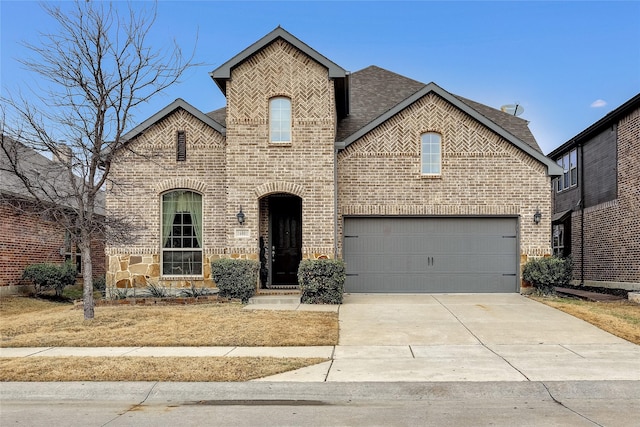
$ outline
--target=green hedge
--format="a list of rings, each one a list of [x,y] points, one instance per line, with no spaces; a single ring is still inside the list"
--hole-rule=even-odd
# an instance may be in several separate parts
[[[34,285],[36,295],[40,294],[44,291],[53,289],[58,297],[62,296],[62,292],[66,286],[74,285],[76,281],[76,266],[71,261],[61,265],[48,263],[33,264],[26,267],[23,273],[22,279],[31,281]]]
[[[573,264],[571,258],[547,257],[532,260],[526,263],[523,270],[523,279],[533,285],[541,294],[553,294],[555,286],[563,287],[571,283]]]
[[[242,259],[219,259],[211,262],[211,276],[219,289],[219,296],[224,297],[241,299],[243,303],[247,303],[250,298],[255,295],[260,265],[258,261]]]
[[[322,259],[324,260],[301,260],[298,272],[298,280],[301,292],[301,302],[307,304],[342,304],[344,289],[344,284],[346,277],[344,261],[336,260]]]

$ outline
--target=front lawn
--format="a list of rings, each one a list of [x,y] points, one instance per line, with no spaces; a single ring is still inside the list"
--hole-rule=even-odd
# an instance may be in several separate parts
[[[80,347],[131,346],[305,346],[336,345],[338,341],[338,317],[336,313],[320,312],[255,310],[243,310],[242,305],[233,303],[152,307],[148,306],[120,306],[96,307],[95,320],[85,321],[81,310],[72,309],[71,305],[19,297],[0,298],[0,347],[42,347],[57,346]]]
[[[287,311],[243,310],[241,304],[216,304],[154,307],[134,306],[96,307],[96,317],[91,321],[84,321],[82,310],[76,310],[69,304],[19,297],[0,297],[0,347],[39,347],[62,346],[96,347],[111,346],[307,346],[336,345],[338,341],[338,317],[336,313]],[[320,363],[326,359],[309,358],[236,357],[27,357],[23,358],[0,358],[0,381],[246,381]]]
[[[610,333],[633,343],[640,345],[640,305],[636,303],[626,300],[611,302],[595,302],[565,297],[532,297],[531,298],[593,324],[599,328]]]

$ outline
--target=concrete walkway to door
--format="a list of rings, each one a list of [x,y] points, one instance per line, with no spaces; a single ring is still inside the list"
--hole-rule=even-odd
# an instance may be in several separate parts
[[[348,294],[339,309],[340,335],[339,345],[334,348],[333,361],[263,379],[269,381],[321,381],[354,382],[377,381],[509,381],[640,380],[640,347],[614,336],[572,316],[517,294],[431,294],[427,295],[367,294]]]

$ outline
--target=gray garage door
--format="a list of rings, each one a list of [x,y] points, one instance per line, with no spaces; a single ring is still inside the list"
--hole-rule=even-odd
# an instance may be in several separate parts
[[[347,272],[345,292],[457,293],[462,292],[516,292],[519,288],[517,284],[518,253],[517,242],[517,220],[513,218],[356,218],[344,218],[344,256]]]

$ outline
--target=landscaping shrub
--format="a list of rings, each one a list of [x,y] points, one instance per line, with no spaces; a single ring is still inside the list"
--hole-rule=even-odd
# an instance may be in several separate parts
[[[244,304],[255,294],[260,266],[259,262],[254,260],[238,259],[220,259],[212,261],[211,266],[211,276],[219,289],[219,296],[224,297],[241,299]]]
[[[540,294],[554,294],[554,286],[562,287],[567,285],[571,282],[573,264],[571,258],[548,257],[531,260],[525,264],[523,271],[523,279],[535,287]]]
[[[105,296],[106,286],[106,280],[104,274],[103,276],[99,276],[93,279],[93,286],[95,291],[99,291],[103,297]]]
[[[298,280],[301,292],[301,302],[307,304],[341,304],[343,299],[344,285],[346,275],[344,261],[338,260],[320,259],[322,260],[301,260],[298,272]]]
[[[209,294],[210,290],[209,289],[204,287],[204,286],[199,288],[194,285],[196,284],[191,283],[189,288],[185,288],[180,291],[179,295],[183,297],[197,298],[201,296],[205,296]]]
[[[168,290],[163,286],[159,284],[149,283],[148,283],[145,289],[144,295],[155,298],[164,298],[168,296],[169,294]]]
[[[76,266],[71,261],[61,265],[46,263],[33,264],[26,267],[23,273],[23,279],[31,281],[34,284],[36,296],[40,294],[44,291],[52,289],[55,290],[55,294],[58,298],[62,296],[63,289],[67,286],[75,284],[76,278]]]

